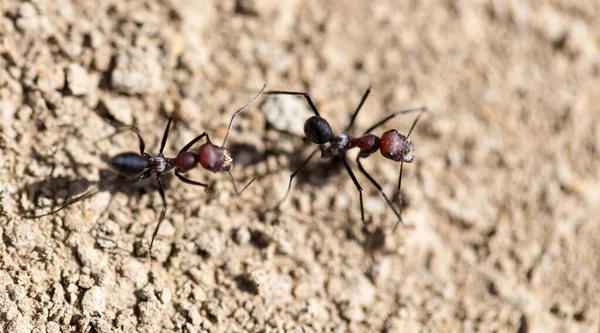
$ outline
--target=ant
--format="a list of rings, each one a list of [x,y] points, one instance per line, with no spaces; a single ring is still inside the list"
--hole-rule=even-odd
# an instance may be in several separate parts
[[[148,253],[150,259],[154,242],[165,216],[167,207],[163,184],[163,178],[167,172],[173,169],[176,176],[184,183],[205,188],[209,185],[186,178],[183,174],[195,168],[200,164],[205,169],[214,173],[227,172],[237,195],[241,194],[247,187],[255,181],[255,177],[239,191],[231,171],[233,160],[228,150],[224,147],[232,128],[235,117],[254,102],[262,93],[266,85],[264,85],[259,93],[232,115],[223,143],[219,146],[213,144],[207,132],[202,133],[184,146],[179,152],[175,158],[168,158],[163,155],[172,119],[169,118],[162,138],[158,155],[154,157],[145,151],[145,142],[136,127],[126,126],[137,134],[139,145],[139,153],[133,152],[123,152],[113,157],[110,161],[111,165],[121,178],[125,178],[127,183],[134,183],[155,175],[158,186],[158,190],[162,200],[163,206],[157,225],[153,232]],[[32,217],[37,218],[53,214],[83,199],[95,194],[98,190],[93,190],[78,197],[52,212]],[[193,145],[205,137],[207,142],[201,145],[196,153],[188,151]]]
[[[414,159],[412,153],[414,146],[409,137],[423,112],[427,111],[425,107],[408,109],[391,114],[370,127],[359,137],[354,137],[348,133],[351,129],[360,110],[371,91],[370,86],[364,94],[349,123],[341,134],[335,134],[326,119],[321,117],[309,94],[305,92],[285,91],[267,91],[262,94],[275,95],[291,95],[304,97],[315,115],[305,120],[304,131],[307,138],[318,146],[290,176],[287,190],[285,196],[279,201],[275,207],[279,206],[289,195],[293,179],[314,156],[320,150],[322,158],[328,158],[335,155],[339,155],[347,171],[359,192],[361,215],[362,222],[366,224],[363,202],[362,188],[347,161],[346,153],[350,148],[360,148],[356,161],[360,170],[379,191],[398,219],[393,229],[394,231],[403,221],[400,213],[377,182],[362,166],[359,159],[368,157],[379,150],[384,157],[396,162],[400,162],[400,170],[397,190],[400,197],[401,209],[402,205],[400,190],[404,163],[411,163]],[[388,130],[380,137],[369,133],[381,126],[394,117],[415,112],[421,113],[415,118],[407,135],[403,135],[394,130]]]

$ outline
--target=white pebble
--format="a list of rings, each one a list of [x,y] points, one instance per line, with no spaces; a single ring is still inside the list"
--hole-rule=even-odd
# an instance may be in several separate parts
[[[94,286],[84,293],[82,302],[83,312],[90,315],[101,314],[104,310],[106,306],[106,301],[103,289],[98,286]]]

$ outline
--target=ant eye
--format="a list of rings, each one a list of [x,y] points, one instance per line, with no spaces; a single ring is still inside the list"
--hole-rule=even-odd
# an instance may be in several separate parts
[[[314,143],[319,144],[323,144],[331,141],[334,137],[333,131],[327,121],[323,118],[319,116],[312,116],[305,122],[304,127],[304,131],[306,136]]]

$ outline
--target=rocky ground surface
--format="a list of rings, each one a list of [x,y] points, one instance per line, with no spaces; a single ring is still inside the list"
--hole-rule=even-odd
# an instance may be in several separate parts
[[[0,332],[242,332],[284,331],[295,332],[420,332],[597,332],[600,324],[600,38],[600,3],[593,1],[485,1],[469,2],[241,0],[235,1],[135,0],[131,1],[3,0],[0,5]],[[166,177],[168,212],[156,240],[152,268],[145,256],[162,204],[154,181],[108,187],[105,180],[114,177],[106,163],[114,153],[138,150],[134,133],[115,128],[106,117],[139,127],[150,153],[156,154],[168,116],[175,119],[165,151],[168,157],[205,130],[217,144],[223,140],[231,113],[251,99],[265,82],[270,89],[308,90],[320,111],[337,131],[344,129],[366,88],[374,87],[354,127],[357,134],[385,115],[410,107],[425,105],[430,109],[410,135],[416,147],[414,163],[404,165],[403,191],[405,227],[390,231],[396,220],[375,188],[358,172],[352,151],[348,158],[364,189],[367,227],[361,223],[357,190],[339,161],[313,160],[299,177],[289,198],[279,210],[267,211],[285,192],[289,175],[312,150],[302,133],[303,121],[311,112],[300,97],[261,98],[238,117],[227,145],[234,157],[233,175],[242,182],[261,176],[245,193],[236,198],[226,175],[193,169],[188,176],[211,184],[208,192]],[[389,195],[394,196],[400,165],[377,154],[363,162]],[[99,186],[101,192],[54,215],[36,219],[25,216],[47,212],[73,197]],[[379,135],[392,127],[405,134],[414,119],[413,115],[395,119],[374,133]]]

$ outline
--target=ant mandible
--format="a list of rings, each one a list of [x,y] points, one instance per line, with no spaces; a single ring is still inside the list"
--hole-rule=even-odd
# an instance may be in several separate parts
[[[173,169],[176,176],[184,183],[205,188],[209,185],[186,178],[183,174],[195,168],[200,164],[205,169],[214,173],[227,172],[238,196],[257,179],[255,177],[239,191],[231,171],[233,160],[228,150],[224,147],[232,128],[235,117],[254,102],[262,93],[266,85],[263,86],[259,93],[232,115],[225,137],[221,146],[214,145],[206,131],[192,140],[181,149],[175,158],[167,158],[163,154],[172,120],[170,117],[162,138],[158,155],[154,157],[145,151],[145,143],[137,128],[129,126],[137,135],[139,143],[139,153],[133,152],[126,152],[118,154],[111,159],[110,164],[120,176],[126,178],[128,182],[134,183],[152,176],[156,177],[159,193],[164,204],[156,227],[153,232],[148,253],[150,258],[155,239],[166,214],[167,206],[163,184],[163,178],[167,172]],[[32,217],[37,218],[53,214],[97,192],[97,190],[85,193],[52,212]],[[206,136],[206,143],[202,144],[196,153],[188,151],[192,146]]]
[[[279,206],[289,195],[293,179],[313,157],[317,152],[321,150],[321,157],[326,158],[339,155],[347,171],[359,192],[361,215],[362,222],[366,223],[364,211],[362,188],[347,161],[346,153],[350,148],[360,148],[356,161],[360,170],[382,195],[398,219],[393,229],[394,231],[403,221],[401,215],[402,205],[399,212],[378,183],[364,168],[360,162],[360,158],[365,158],[379,150],[383,156],[396,162],[400,162],[400,169],[398,185],[398,195],[401,196],[400,192],[404,162],[411,163],[414,159],[412,153],[414,146],[409,137],[423,112],[427,111],[425,107],[408,109],[391,114],[370,127],[359,137],[354,137],[348,133],[352,128],[356,118],[371,90],[370,86],[364,94],[349,123],[341,134],[335,134],[326,119],[321,117],[309,94],[305,92],[283,91],[267,91],[262,94],[275,95],[291,95],[304,97],[315,115],[306,120],[304,126],[305,134],[311,142],[319,145],[290,176],[287,190],[284,196],[275,207]],[[388,130],[380,137],[369,133],[381,126],[394,117],[415,112],[420,112],[413,122],[407,135],[403,135],[394,130]]]

